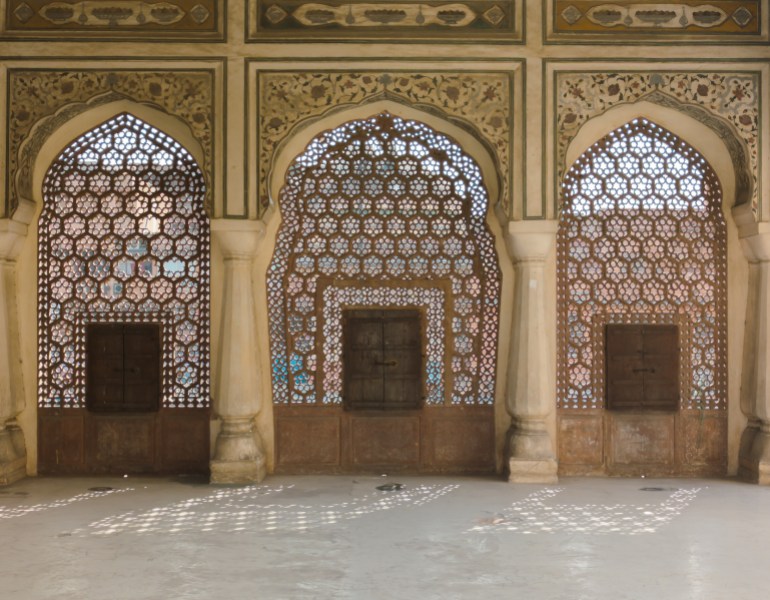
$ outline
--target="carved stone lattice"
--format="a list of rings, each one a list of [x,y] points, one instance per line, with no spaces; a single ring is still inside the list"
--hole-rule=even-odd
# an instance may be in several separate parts
[[[316,138],[291,165],[281,199],[282,224],[268,278],[273,389],[276,404],[339,403],[341,386],[340,349],[333,341],[341,339],[340,301],[318,292],[324,286],[340,286],[336,295],[359,307],[411,306],[428,308],[426,383],[428,404],[492,404],[494,397],[499,309],[500,275],[493,239],[485,223],[488,203],[478,167],[456,144],[422,124],[385,114],[343,125]],[[331,342],[331,355],[320,352]],[[319,367],[323,370],[324,380],[318,380]],[[445,336],[447,352],[441,355]]]
[[[209,224],[204,209],[205,186],[201,172],[188,152],[172,139],[129,114],[121,114],[77,139],[55,160],[44,181],[45,203],[39,224],[39,406],[44,407],[83,407],[85,398],[85,324],[92,322],[155,322],[163,324],[163,407],[201,407],[209,405]]]
[[[721,205],[721,190],[716,176],[704,158],[680,139],[647,120],[638,119],[613,132],[586,151],[565,176],[563,205],[558,238],[558,296],[559,330],[558,403],[561,408],[603,408],[604,400],[603,330],[607,323],[669,323],[681,326],[681,407],[685,409],[725,409],[726,405],[726,232]]]

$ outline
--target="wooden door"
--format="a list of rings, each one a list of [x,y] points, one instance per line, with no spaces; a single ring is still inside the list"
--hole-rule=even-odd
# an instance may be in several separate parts
[[[606,388],[607,408],[613,410],[678,410],[680,390],[679,381],[679,342],[678,327],[674,325],[608,325],[606,329]]]
[[[343,367],[344,377],[343,392],[345,408],[349,410],[371,409],[382,410],[416,409],[422,406],[422,337],[421,316],[418,310],[390,310],[345,310],[343,316],[344,362]]]
[[[95,412],[152,412],[159,410],[161,390],[161,337],[160,326],[156,324],[110,323],[110,324],[88,324],[86,331],[86,405],[89,410]]]

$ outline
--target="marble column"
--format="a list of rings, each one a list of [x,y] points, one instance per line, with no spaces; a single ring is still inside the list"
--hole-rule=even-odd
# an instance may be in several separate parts
[[[764,485],[770,485],[770,223],[754,223],[753,216],[748,214],[738,206],[733,212],[738,223],[742,246],[749,263],[749,284],[745,327],[741,389],[741,409],[748,418],[748,423],[742,435],[739,450],[739,477]]]
[[[26,451],[23,433],[16,423],[15,418],[24,408],[24,390],[21,366],[21,354],[16,292],[16,259],[26,236],[27,228],[26,224],[13,219],[0,219],[0,485],[7,485],[26,476]]]
[[[221,341],[216,376],[215,412],[221,420],[221,429],[216,441],[214,456],[211,465],[211,483],[252,483],[261,481],[266,476],[266,464],[262,441],[255,427],[255,418],[262,408],[260,360],[256,322],[256,308],[252,273],[254,260],[265,233],[264,223],[256,221],[232,220],[219,219],[212,222],[212,233],[222,252],[224,260],[224,278],[220,334]]]
[[[545,279],[545,261],[554,247],[557,225],[556,221],[518,221],[507,224],[506,243],[515,271],[511,340],[507,374],[506,407],[511,417],[511,425],[507,434],[505,462],[510,482],[534,483],[553,483],[557,481],[557,463],[554,452],[554,445],[548,430],[546,420],[555,406],[555,375],[548,324],[554,317],[546,314]]]

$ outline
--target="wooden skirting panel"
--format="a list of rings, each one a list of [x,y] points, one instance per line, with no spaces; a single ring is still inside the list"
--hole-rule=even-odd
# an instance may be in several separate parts
[[[495,471],[494,416],[492,407],[439,407],[408,411],[346,411],[336,406],[275,406],[276,444],[276,472],[284,473],[403,472],[426,473],[491,473]]]
[[[636,412],[628,411],[579,410],[561,409],[558,414],[559,475],[660,476],[725,476],[727,464],[727,416],[725,411]]]
[[[96,414],[83,409],[40,409],[38,411],[38,471],[42,474],[155,474],[208,473],[210,413],[209,409],[163,409],[155,413],[131,414]]]

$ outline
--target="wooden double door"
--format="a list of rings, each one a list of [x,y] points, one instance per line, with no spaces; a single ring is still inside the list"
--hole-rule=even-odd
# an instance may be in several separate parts
[[[420,409],[423,401],[423,340],[420,310],[346,310],[343,314],[344,379],[343,402],[347,410],[379,410]]]
[[[105,474],[207,472],[209,456],[209,410],[198,408],[163,408],[162,325],[153,323],[108,323],[88,325],[86,329],[86,408],[39,409],[39,469],[41,473],[101,473]]]

